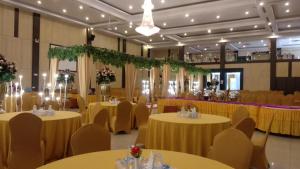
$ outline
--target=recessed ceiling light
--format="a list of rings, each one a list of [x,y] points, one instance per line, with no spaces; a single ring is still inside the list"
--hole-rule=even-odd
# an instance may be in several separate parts
[[[114,30],[118,30],[118,27],[114,27]]]
[[[288,23],[287,28],[291,28],[291,25],[289,24]]]
[[[167,26],[167,23],[165,22],[163,22],[163,26]]]
[[[94,30],[93,26],[92,28],[91,26],[90,30]]]
[[[286,9],[285,13],[286,11],[286,13],[290,13],[290,9]]]
[[[163,34],[161,34],[160,37],[163,38]]]
[[[86,19],[88,22],[89,18],[90,17],[85,17],[85,21]]]
[[[219,44],[216,44],[216,46],[219,46]]]
[[[62,9],[63,14],[64,13],[67,13],[67,10],[66,9]]]
[[[207,48],[204,48],[205,51],[207,51]]]
[[[187,36],[187,33],[184,33],[184,36]]]
[[[286,3],[285,1],[285,6],[289,6],[290,4],[288,0]]]
[[[81,4],[79,7],[80,10],[83,10],[83,6]]]
[[[264,44],[264,46],[267,46],[267,44]]]
[[[193,23],[195,20],[193,18],[189,21]]]
[[[247,46],[244,45],[241,47],[245,48]]]
[[[261,43],[264,43],[264,40],[261,40]]]
[[[216,19],[220,19],[220,15],[218,15],[217,14]]]
[[[37,3],[37,4],[41,5],[42,3],[42,1],[38,0]]]
[[[238,42],[238,44],[241,44],[243,42]]]
[[[165,3],[165,0],[162,0],[159,2],[164,3]]]
[[[129,32],[126,30],[123,32],[126,34]]]
[[[188,12],[187,14],[186,12],[185,17],[188,18],[189,16]]]
[[[249,15],[249,13],[251,12],[247,11],[246,10],[245,15]]]
[[[129,9],[132,10],[133,8],[133,6],[131,5],[129,5]]]
[[[263,1],[259,3],[260,6],[264,6],[264,2]]]
[[[149,39],[150,42],[152,42],[152,39]]]
[[[208,29],[208,33],[211,33],[211,29]]]
[[[258,29],[258,25],[254,25],[255,30],[257,27]]]
[[[230,31],[233,31],[234,29],[235,28],[230,28]]]
[[[129,28],[132,28],[134,26],[130,25],[129,24]]]
[[[268,25],[271,26],[272,24],[272,22],[268,22]]]
[[[165,40],[164,36],[162,39],[163,40]]]
[[[105,18],[105,14],[101,14],[101,17],[104,18]]]

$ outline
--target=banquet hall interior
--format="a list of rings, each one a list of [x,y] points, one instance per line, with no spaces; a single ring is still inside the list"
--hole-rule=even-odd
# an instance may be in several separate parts
[[[300,169],[300,0],[0,0],[0,169],[202,169]]]

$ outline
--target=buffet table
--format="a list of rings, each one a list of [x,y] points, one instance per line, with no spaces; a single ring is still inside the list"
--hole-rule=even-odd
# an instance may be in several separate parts
[[[266,131],[266,126],[271,118],[271,114],[274,114],[274,121],[272,125],[271,131],[272,133],[289,135],[294,136],[300,136],[300,107],[290,106],[275,106],[271,105],[251,104],[246,104],[234,102],[222,102],[204,101],[184,99],[177,99],[167,98],[158,100],[158,113],[162,113],[165,106],[177,106],[181,107],[187,104],[192,104],[196,106],[201,113],[207,114],[211,114],[223,116],[230,118],[232,117],[232,113],[239,107],[244,107],[250,112],[250,116],[256,123],[256,128],[263,131]]]
[[[178,117],[177,113],[166,113],[162,114],[154,114],[149,117],[148,125],[145,144],[146,147],[152,149],[170,150],[171,151],[181,152],[203,156],[206,156],[212,143],[214,138],[217,134],[230,127],[232,121],[228,118],[214,115],[202,114],[200,118],[193,119]]]
[[[68,158],[48,164],[37,169],[116,169],[116,160],[121,159],[129,155],[129,150],[115,150],[113,151],[108,151],[100,152],[85,154]],[[175,152],[165,151],[153,150],[153,151],[162,155],[164,162],[174,168],[179,169],[197,169],[201,168],[210,169],[233,169],[226,165],[219,162],[198,156],[181,153]],[[150,150],[143,150],[142,157],[149,157]]]
[[[76,131],[81,127],[81,117],[80,113],[63,111],[58,111],[52,116],[39,116],[43,122],[42,137],[45,143],[45,160],[50,161],[59,159],[63,158],[67,156],[69,152],[69,142],[72,134]],[[9,120],[20,113],[14,112],[16,113],[6,113],[0,115],[0,133],[1,137],[0,142],[0,149],[2,152],[2,158],[7,160],[9,148],[10,133],[8,124]]]

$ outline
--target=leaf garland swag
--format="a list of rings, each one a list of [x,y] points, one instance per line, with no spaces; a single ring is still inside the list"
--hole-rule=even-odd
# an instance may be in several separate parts
[[[66,48],[61,48],[57,47],[49,49],[48,56],[50,58],[56,58],[62,60],[77,61],[78,57],[79,57],[88,52],[93,59],[94,63],[98,61],[106,65],[112,65],[117,67],[121,67],[128,63],[134,64],[136,68],[141,69],[150,69],[153,67],[157,67],[157,68],[161,67],[165,64],[169,64],[172,70],[178,72],[180,67],[186,68],[184,69],[191,74],[207,74],[211,71],[204,69],[200,68],[184,62],[172,60],[166,60],[164,61],[151,58],[138,57],[124,53],[116,51],[103,48],[94,47],[89,45],[78,45]]]

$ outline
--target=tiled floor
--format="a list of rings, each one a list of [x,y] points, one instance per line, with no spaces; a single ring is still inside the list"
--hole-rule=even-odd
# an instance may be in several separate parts
[[[267,145],[267,156],[271,165],[271,169],[300,169],[300,138],[295,138],[280,136],[271,135],[268,140]],[[127,148],[134,143],[137,136],[137,132],[138,131],[134,130],[130,134],[126,134],[116,135],[112,134],[112,149],[125,149]],[[264,133],[259,132],[255,132],[254,137],[258,137],[263,136]]]

